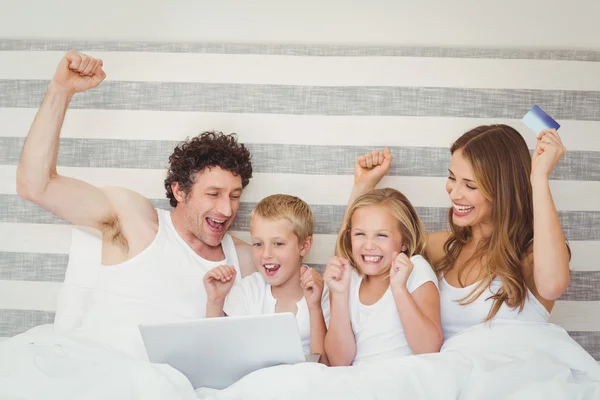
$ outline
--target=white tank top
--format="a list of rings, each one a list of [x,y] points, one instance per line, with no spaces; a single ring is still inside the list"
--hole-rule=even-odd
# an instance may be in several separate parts
[[[494,279],[488,288],[474,301],[467,305],[461,305],[458,301],[469,295],[479,282],[477,282],[464,288],[457,288],[451,285],[442,277],[440,284],[440,296],[441,318],[444,341],[459,332],[478,324],[482,323],[486,318],[493,304],[493,300],[488,298],[497,292],[500,288],[503,282],[498,278]],[[520,320],[534,322],[547,322],[550,314],[534,295],[528,289],[528,295],[525,302],[523,310],[519,312],[519,307],[513,309],[503,303],[494,318],[494,320],[501,319]]]
[[[238,259],[232,237],[226,234],[221,242],[225,256],[224,260],[214,262],[203,259],[186,243],[176,231],[171,219],[171,212],[157,208],[158,220],[158,231],[152,243],[139,254],[127,261],[113,266],[103,266],[99,268],[96,282],[84,308],[85,312],[81,329],[98,341],[141,359],[148,359],[138,329],[138,324],[162,323],[191,319],[204,318],[206,310],[206,294],[203,284],[203,277],[207,271],[221,264],[233,265],[237,271],[236,281],[240,279],[240,272]]]

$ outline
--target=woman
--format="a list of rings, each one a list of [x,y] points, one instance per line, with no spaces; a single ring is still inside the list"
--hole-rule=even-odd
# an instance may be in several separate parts
[[[440,279],[440,292],[442,327],[445,339],[474,325],[497,318],[546,322],[556,299],[564,293],[570,281],[569,264],[570,255],[551,194],[549,184],[550,173],[566,151],[556,130],[545,130],[538,135],[536,147],[532,158],[523,137],[514,129],[505,125],[479,126],[458,138],[451,147],[452,158],[446,188],[452,204],[449,214],[450,231],[430,234],[427,240],[426,251]],[[374,188],[388,170],[391,163],[391,156],[386,148],[383,152],[373,152],[358,158],[355,167],[355,182],[350,201]]]

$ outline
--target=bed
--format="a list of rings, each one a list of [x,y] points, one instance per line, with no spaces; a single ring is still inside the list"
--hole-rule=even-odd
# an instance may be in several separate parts
[[[600,164],[600,56],[594,51],[378,47],[74,41],[0,39],[0,142],[0,323],[0,397],[31,398],[245,398],[399,398],[483,398],[550,398],[599,399],[600,321]],[[159,208],[169,208],[162,186],[167,158],[177,141],[206,129],[236,132],[253,153],[254,177],[244,194],[232,234],[248,240],[248,216],[255,202],[274,192],[298,195],[310,204],[316,219],[314,246],[305,261],[319,270],[330,256],[352,182],[353,160],[358,155],[387,144],[395,158],[392,168],[382,185],[401,189],[417,207],[429,231],[445,230],[448,199],[444,189],[450,142],[471,127],[489,123],[506,123],[519,129],[532,149],[536,138],[519,120],[536,103],[563,125],[559,131],[568,151],[551,178],[554,199],[573,253],[571,285],[552,311],[550,324],[481,326],[446,343],[441,354],[408,358],[373,367],[339,369],[307,364],[269,369],[252,374],[223,392],[193,391],[185,377],[173,369],[129,357],[108,344],[72,329],[85,310],[85,294],[93,285],[96,246],[90,236],[15,195],[15,172],[24,138],[61,54],[72,47],[104,59],[108,78],[98,89],[75,97],[63,129],[58,171],[98,185],[123,185],[144,194]],[[132,74],[131,65],[144,62],[145,69]],[[80,240],[87,241],[85,246],[70,246]]]

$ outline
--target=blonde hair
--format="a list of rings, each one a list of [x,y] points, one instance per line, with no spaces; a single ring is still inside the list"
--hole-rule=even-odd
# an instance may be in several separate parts
[[[250,215],[250,224],[252,225],[255,219],[258,217],[271,220],[285,219],[291,223],[293,232],[298,239],[299,243],[303,242],[306,238],[313,235],[314,223],[314,218],[311,210],[307,203],[297,197],[284,194],[274,194],[263,199],[255,206]]]
[[[494,301],[485,321],[491,320],[497,313],[504,302],[509,307],[523,309],[528,293],[522,267],[525,261],[529,244],[533,238],[533,210],[532,187],[530,182],[531,158],[526,142],[516,130],[506,125],[491,125],[478,127],[464,134],[452,144],[451,153],[461,150],[463,156],[470,164],[473,169],[475,179],[483,195],[492,205],[491,218],[492,234],[480,241],[475,252],[466,264],[476,261],[482,263],[484,277],[469,295],[460,300],[460,304],[464,305],[472,303],[487,289],[497,276],[501,279],[502,285],[498,292],[490,297]],[[472,228],[457,226],[452,219],[452,208],[448,213],[451,233],[444,246],[445,255],[435,266],[436,272],[441,276],[454,267],[457,259],[464,247],[472,239]],[[459,283],[464,286],[461,279],[463,271],[459,271]]]
[[[395,219],[404,243],[407,247],[404,253],[409,257],[419,254],[426,258],[425,248],[426,240],[425,228],[416,210],[407,198],[400,192],[394,189],[388,188],[376,189],[368,192],[359,197],[349,206],[346,217],[337,239],[336,248],[336,254],[349,260],[352,266],[356,269],[356,260],[353,259],[352,253],[351,236],[350,234],[353,214],[359,209],[370,206],[381,206],[386,208]]]

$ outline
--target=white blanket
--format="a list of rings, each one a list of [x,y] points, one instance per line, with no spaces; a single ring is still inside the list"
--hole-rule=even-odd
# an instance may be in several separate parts
[[[476,326],[446,341],[440,353],[391,359],[381,362],[353,367],[327,368],[319,364],[306,363],[293,366],[280,366],[254,372],[227,389],[215,393],[198,391],[206,399],[384,399],[461,399],[465,400],[496,399],[511,400],[600,399],[600,365],[559,327],[554,325],[511,321],[494,321],[493,323]]]
[[[0,343],[0,399],[22,400],[27,399],[69,400],[73,399],[98,400],[128,400],[132,399],[157,400],[196,400],[196,395],[190,383],[185,376],[167,365],[152,364],[146,361],[140,361],[94,341],[81,332],[55,333],[51,326],[42,326]]]
[[[555,325],[496,320],[492,325],[486,324],[474,327],[446,341],[440,353],[405,357],[352,367],[329,368],[313,363],[274,367],[254,372],[224,391],[199,390],[195,393],[187,379],[172,367],[140,361],[90,339],[80,332],[55,334],[50,327],[41,327],[0,343],[0,399],[57,399],[116,400],[145,399],[193,400],[197,396],[209,399],[415,399],[510,399],[544,400],[563,399],[600,399],[600,365],[561,329]]]

